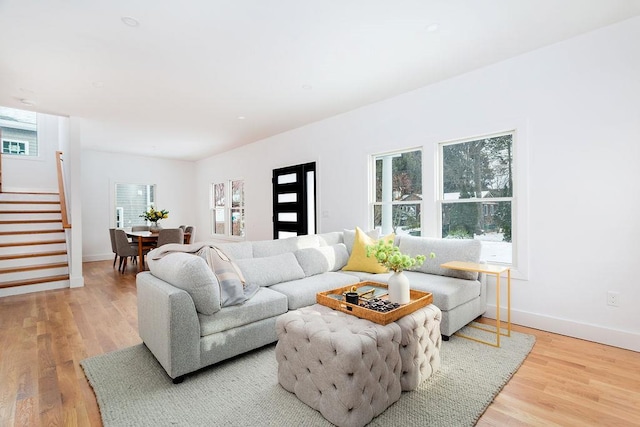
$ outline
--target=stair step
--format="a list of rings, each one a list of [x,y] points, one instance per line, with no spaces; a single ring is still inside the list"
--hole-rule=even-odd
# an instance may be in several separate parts
[[[15,219],[17,220],[4,220],[0,221],[0,225],[23,224],[33,224],[54,223],[61,223],[61,220],[57,219],[43,219],[23,220],[19,220]]]
[[[15,280],[13,281],[0,283],[0,288],[8,288],[22,286],[44,283],[60,281],[65,280],[69,280],[69,275],[68,274],[64,275],[60,275],[43,277],[29,279],[19,280]]]
[[[17,253],[5,255],[0,255],[0,261],[16,259],[28,258],[45,257],[52,256],[65,255],[68,253],[64,250],[57,251],[40,252],[28,253]]]
[[[64,229],[60,228],[58,229],[48,229],[30,230],[8,231],[0,231],[0,236],[13,235],[23,235],[38,234],[57,233],[64,232]]]
[[[60,198],[58,193],[20,193],[2,192],[0,195],[0,201],[39,201],[52,202],[54,201],[59,203]]]
[[[61,213],[61,212],[60,208],[56,210],[4,210],[0,211],[0,214],[41,214],[45,213],[50,214]]]
[[[0,199],[0,205],[3,204],[56,204],[60,205],[60,201],[50,200],[4,200]]]
[[[15,213],[8,213],[5,211],[0,211],[0,218],[4,221],[33,221],[56,220],[61,223],[61,211],[53,212],[44,212],[39,211],[34,213],[30,213],[26,214],[21,212]]]
[[[37,279],[43,277],[55,276],[69,274],[69,268],[67,262],[58,262],[55,264],[50,264],[39,266],[39,268],[28,268],[34,266],[13,266],[6,268],[0,269],[1,273],[0,276],[0,283],[10,282],[20,280],[28,280]]]
[[[4,268],[0,268],[0,274],[4,274],[20,272],[39,270],[57,268],[64,268],[69,266],[66,262],[61,262],[59,263],[41,264],[28,266],[24,266]]]
[[[0,248],[3,247],[27,246],[37,245],[58,244],[66,244],[66,240],[52,240],[48,241],[44,240],[46,241],[40,241],[22,242],[18,242],[0,243]]]

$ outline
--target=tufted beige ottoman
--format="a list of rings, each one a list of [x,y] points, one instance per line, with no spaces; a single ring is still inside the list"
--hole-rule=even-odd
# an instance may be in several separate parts
[[[441,339],[440,326],[442,313],[438,307],[431,304],[405,316],[396,321],[402,331],[400,353],[402,365],[401,386],[403,391],[415,390],[423,381],[439,369],[441,361],[440,357]]]
[[[317,304],[281,315],[276,322],[278,341],[276,348],[276,356],[278,363],[278,379],[283,388],[294,393],[304,403],[317,410],[328,420],[338,426],[363,426],[400,398],[401,390],[400,382],[401,364],[399,349],[401,338],[401,329],[396,323],[382,326]]]
[[[276,327],[279,340],[276,349],[279,382],[287,390],[295,393],[300,400],[320,412],[326,419],[339,426],[357,426],[366,424],[400,398],[400,389],[405,391],[414,390],[427,378],[440,367],[441,336],[440,332],[441,312],[437,306],[430,305],[420,309],[386,326],[379,325],[317,304],[284,314],[277,319]]]

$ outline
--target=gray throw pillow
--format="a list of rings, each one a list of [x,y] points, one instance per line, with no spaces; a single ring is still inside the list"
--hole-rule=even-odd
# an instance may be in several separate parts
[[[299,250],[294,253],[306,276],[310,276],[320,274],[329,271],[336,271],[341,269],[347,264],[349,257],[345,243],[328,246],[324,246],[317,248],[308,248]]]
[[[203,314],[210,315],[220,310],[221,306],[221,302],[219,286],[216,277],[203,259],[192,254],[180,252],[176,252],[165,255],[161,258],[155,260],[150,256],[148,263],[151,274],[167,282],[176,287],[184,290],[191,296],[197,311]]]
[[[247,284],[262,286],[268,286],[283,282],[305,278],[305,274],[293,253],[288,252],[278,255],[260,258],[244,259],[239,259],[235,261],[242,272],[245,278]]]

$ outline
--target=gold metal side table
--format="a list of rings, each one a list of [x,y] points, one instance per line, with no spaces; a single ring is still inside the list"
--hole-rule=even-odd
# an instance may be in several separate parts
[[[455,270],[475,272],[495,275],[496,279],[496,331],[473,325],[468,326],[489,332],[496,332],[496,341],[495,343],[468,336],[458,333],[456,335],[472,340],[496,347],[500,347],[500,336],[511,337],[511,316],[510,309],[511,303],[510,299],[511,287],[511,268],[507,266],[457,261],[453,261],[441,264],[441,267]],[[500,307],[500,293],[501,275],[506,272],[507,276],[507,334],[501,332]]]

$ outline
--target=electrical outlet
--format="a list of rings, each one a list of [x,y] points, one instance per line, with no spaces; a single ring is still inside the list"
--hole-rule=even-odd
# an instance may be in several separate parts
[[[620,303],[620,292],[608,291],[607,294],[607,305],[611,306],[618,307]]]

